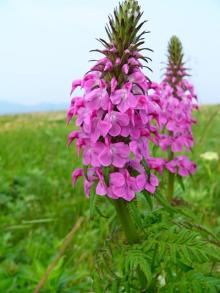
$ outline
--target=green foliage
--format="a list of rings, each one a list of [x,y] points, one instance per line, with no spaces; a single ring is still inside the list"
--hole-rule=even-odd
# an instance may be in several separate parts
[[[0,204],[1,210],[0,219],[1,223],[0,244],[0,292],[11,293],[33,292],[34,288],[53,259],[65,237],[79,217],[84,217],[83,224],[74,237],[69,247],[43,287],[42,293],[67,292],[135,293],[140,292],[139,274],[143,273],[147,280],[148,292],[219,292],[219,273],[220,211],[219,207],[220,197],[220,186],[217,179],[220,175],[220,161],[205,161],[200,155],[208,150],[219,154],[219,132],[220,118],[217,114],[210,125],[210,118],[218,107],[203,107],[197,114],[198,124],[195,129],[197,144],[191,156],[198,166],[198,172],[192,177],[184,180],[184,190],[180,184],[175,184],[174,197],[180,205],[171,205],[163,198],[163,190],[154,197],[144,194],[138,194],[136,199],[129,207],[129,211],[141,236],[140,244],[128,245],[120,228],[112,205],[103,197],[96,196],[95,205],[85,198],[82,181],[77,182],[76,188],[72,190],[71,173],[73,166],[79,167],[81,163],[73,148],[66,148],[66,141],[69,130],[65,126],[65,114],[61,113],[9,116],[0,116]],[[92,210],[92,219],[89,217]]]
[[[151,292],[194,292],[196,286],[196,292],[217,292],[220,288],[220,278],[218,268],[220,261],[220,246],[212,243],[212,241],[200,232],[185,228],[180,225],[183,221],[192,221],[178,213],[170,213],[171,210],[167,211],[167,207],[160,206],[151,211],[149,210],[147,215],[142,215],[142,220],[145,225],[145,229],[142,229],[142,239],[139,244],[131,245],[121,245],[117,247],[111,242],[106,243],[103,251],[100,251],[98,267],[102,270],[102,276],[100,279],[104,292],[112,292],[110,285],[113,279],[117,280],[118,288],[118,292],[141,292],[141,288],[138,280],[140,272],[145,275],[147,282],[145,288]],[[134,217],[135,224],[140,228],[139,218]],[[125,283],[129,286],[129,291],[126,291]],[[139,211],[139,215],[145,210]],[[106,282],[103,282],[103,275]],[[110,272],[109,268],[112,268]]]

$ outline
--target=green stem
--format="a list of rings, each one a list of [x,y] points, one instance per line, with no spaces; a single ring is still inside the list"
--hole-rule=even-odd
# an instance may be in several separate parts
[[[174,192],[175,175],[174,173],[168,172],[168,183],[167,194],[167,198],[170,202],[172,200]],[[170,149],[168,155],[168,160],[170,161],[174,158],[174,154]]]
[[[121,199],[116,199],[118,200],[113,200],[113,205],[114,205],[120,222],[123,229],[128,242],[130,244],[138,243],[139,241],[139,236],[137,232],[137,230],[131,217],[130,214],[128,207],[128,203],[125,201]],[[146,292],[147,282],[146,278],[143,272],[138,267],[137,271],[142,289],[142,292]]]
[[[127,202],[121,199],[117,199],[119,200],[113,200],[113,203],[115,207],[117,214],[123,230],[124,230],[125,235],[129,244],[137,243],[139,239],[136,227],[135,226],[130,215]]]

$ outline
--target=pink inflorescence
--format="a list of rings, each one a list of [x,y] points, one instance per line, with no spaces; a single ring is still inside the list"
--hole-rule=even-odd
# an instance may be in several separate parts
[[[82,151],[84,169],[75,169],[72,175],[73,185],[79,176],[84,176],[84,188],[86,196],[90,196],[91,187],[95,184],[97,194],[103,196],[105,195],[113,199],[123,198],[128,201],[134,199],[136,193],[145,190],[153,194],[160,183],[155,173],[162,174],[164,168],[183,176],[195,172],[195,165],[189,161],[187,157],[180,156],[169,162],[163,158],[155,158],[150,155],[149,143],[159,146],[165,151],[170,146],[173,152],[181,152],[184,146],[188,151],[193,142],[191,126],[194,122],[191,113],[196,104],[192,102],[195,96],[192,87],[184,78],[178,86],[178,92],[182,99],[174,98],[172,87],[167,83],[166,79],[159,85],[148,80],[141,69],[142,65],[139,60],[140,54],[132,49],[128,49],[123,53],[127,56],[125,64],[122,65],[116,49],[113,45],[109,50],[110,54],[115,54],[114,60],[106,58],[99,60],[89,73],[84,76],[82,80],[73,81],[71,95],[78,86],[84,91],[84,95],[73,97],[67,113],[68,124],[75,115],[75,122],[79,129],[70,133],[68,141],[69,146],[75,139],[78,155]],[[166,129],[170,132],[164,131]]]
[[[74,183],[79,176],[84,176],[84,185],[86,196],[90,195],[91,185],[96,184],[96,193],[99,195],[106,195],[114,199],[121,198],[130,201],[135,197],[135,193],[145,189],[153,194],[158,184],[158,178],[149,170],[152,169],[162,171],[164,160],[155,161],[150,157],[149,148],[149,141],[159,144],[158,124],[161,110],[158,96],[155,90],[156,85],[148,80],[141,70],[141,64],[137,58],[141,55],[134,51],[126,49],[127,61],[125,64],[121,64],[121,60],[117,57],[117,51],[112,45],[111,51],[116,55],[114,63],[106,57],[97,62],[90,72],[86,74],[82,80],[73,81],[71,95],[78,86],[85,91],[82,97],[77,96],[73,97],[71,104],[67,113],[67,118],[68,124],[75,115],[76,117],[76,124],[80,129],[69,134],[68,145],[74,140],[79,154],[82,149],[83,165],[89,167],[82,169],[78,169],[73,172],[72,178]],[[123,76],[123,80],[119,81],[120,78],[113,74],[120,65]],[[144,160],[148,162],[148,173],[141,162]],[[108,82],[103,76],[108,76],[108,72],[111,78]],[[108,179],[105,178],[106,169],[108,172]]]
[[[160,85],[161,111],[159,122],[164,132],[160,137],[160,147],[165,151],[169,148],[172,153],[175,153],[185,151],[189,152],[194,144],[192,129],[192,125],[197,122],[192,115],[194,109],[198,109],[197,98],[193,87],[186,78],[187,74],[184,68],[173,68],[168,68],[164,78]],[[166,164],[168,170],[173,173],[177,173],[181,176],[186,176],[195,172],[196,168],[195,164],[189,161],[189,159],[185,156],[178,156]]]

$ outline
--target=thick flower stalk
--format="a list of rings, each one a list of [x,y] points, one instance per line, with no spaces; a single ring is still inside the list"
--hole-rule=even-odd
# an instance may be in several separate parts
[[[168,199],[172,199],[174,186],[174,174],[177,174],[181,176],[187,176],[195,172],[197,166],[184,155],[176,156],[176,153],[184,151],[189,152],[194,143],[192,131],[192,125],[196,122],[192,115],[193,110],[198,108],[196,95],[193,87],[187,79],[188,75],[187,70],[183,61],[183,54],[182,45],[179,39],[175,36],[173,36],[170,41],[168,47],[168,61],[166,71],[163,79],[160,85],[161,89],[161,108],[162,110],[160,118],[160,123],[164,130],[164,132],[160,139],[160,145],[163,150],[168,152],[168,162],[166,163],[166,167],[169,171],[168,187],[168,191],[167,195]]]
[[[74,184],[79,175],[84,177],[84,187],[86,196],[89,197],[92,185],[96,185],[96,195],[106,196],[114,200],[119,199],[130,201],[134,199],[136,193],[145,190],[153,194],[159,182],[153,171],[160,171],[160,160],[151,157],[149,149],[149,141],[159,145],[159,136],[158,129],[160,114],[160,102],[156,90],[158,86],[147,78],[143,71],[143,62],[148,63],[149,59],[141,54],[141,46],[144,42],[143,36],[148,32],[139,32],[145,22],[139,23],[142,14],[137,2],[133,0],[129,0],[119,5],[119,8],[114,11],[114,16],[109,18],[109,24],[105,27],[109,40],[99,39],[105,49],[99,50],[92,50],[103,54],[104,58],[98,59],[96,63],[82,79],[73,81],[71,95],[78,86],[84,91],[83,96],[73,96],[67,115],[68,124],[75,115],[75,122],[79,129],[69,134],[69,145],[75,139],[78,153],[82,152],[84,168],[75,170],[72,176]]]

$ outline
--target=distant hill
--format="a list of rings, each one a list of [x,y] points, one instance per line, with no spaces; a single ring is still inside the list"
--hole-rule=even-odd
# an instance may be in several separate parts
[[[32,105],[26,105],[4,101],[0,101],[0,115],[7,114],[27,113],[32,112],[46,112],[55,111],[66,110],[68,105],[63,103],[64,104],[59,104],[43,103]]]

